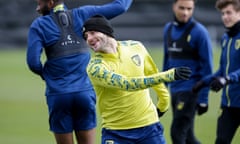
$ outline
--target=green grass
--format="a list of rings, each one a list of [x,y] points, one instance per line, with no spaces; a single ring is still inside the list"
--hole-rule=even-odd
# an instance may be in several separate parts
[[[54,137],[48,129],[48,113],[44,93],[45,86],[43,81],[38,77],[29,71],[26,65],[25,58],[25,50],[15,50],[13,51],[1,51],[0,56],[0,144],[51,144],[55,143]],[[208,113],[202,116],[196,116],[196,125],[195,129],[197,137],[201,140],[203,144],[210,144],[214,143],[217,119],[220,100],[220,93],[210,93],[210,105]],[[160,119],[165,128],[165,136],[169,144],[171,143],[169,133],[171,118],[171,109]],[[162,49],[155,49],[148,50],[161,70],[162,56]],[[240,130],[237,131],[232,144],[238,144],[240,140]],[[100,123],[97,129],[97,144],[99,144],[100,138]],[[219,52],[216,50],[214,58],[217,62],[219,58]],[[156,100],[155,93],[151,91],[153,99]],[[216,67],[218,66],[216,62]]]

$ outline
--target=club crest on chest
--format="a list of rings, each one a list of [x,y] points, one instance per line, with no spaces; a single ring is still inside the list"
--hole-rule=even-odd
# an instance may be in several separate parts
[[[141,60],[139,55],[135,55],[131,57],[132,60],[134,64],[136,64],[138,66],[142,65],[141,64]]]

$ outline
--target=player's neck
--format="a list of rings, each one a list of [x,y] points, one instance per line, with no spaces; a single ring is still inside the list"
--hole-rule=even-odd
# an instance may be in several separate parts
[[[108,37],[108,44],[106,45],[107,49],[106,47],[107,51],[106,53],[117,53],[118,49],[117,51],[117,46],[118,46],[117,42],[114,38],[110,37]]]

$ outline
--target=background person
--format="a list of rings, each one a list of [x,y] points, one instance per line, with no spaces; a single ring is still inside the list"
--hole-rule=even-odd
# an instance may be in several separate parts
[[[170,91],[171,97],[171,102],[173,115],[173,119],[171,125],[171,138],[173,144],[200,144],[199,140],[195,137],[194,130],[194,123],[195,111],[197,110],[198,115],[202,115],[203,113],[207,112],[208,108],[208,97],[209,89],[205,88],[200,91],[197,94],[192,92],[192,88],[194,84],[205,76],[211,74],[213,65],[212,59],[212,54],[211,39],[207,30],[204,26],[193,18],[193,14],[195,6],[195,0],[174,0],[172,8],[174,15],[174,21],[167,23],[164,28],[164,58],[163,69],[164,71],[171,68],[181,66],[185,66],[190,67],[192,71],[192,75],[188,81],[176,81],[169,84]]]
[[[96,92],[99,109],[102,120],[102,144],[130,144],[165,144],[165,139],[163,133],[163,128],[159,121],[156,108],[151,99],[149,91],[147,88],[152,87],[157,94],[159,100],[158,101],[157,107],[161,113],[166,112],[169,106],[169,94],[163,82],[168,82],[180,79],[187,80],[191,73],[190,69],[184,67],[174,68],[165,72],[159,73],[157,68],[151,57],[143,45],[138,41],[129,40],[127,41],[118,41],[114,38],[112,26],[103,16],[95,16],[86,21],[83,28],[83,33],[89,47],[95,52],[87,68],[88,74]]]
[[[231,144],[233,137],[240,125],[240,90],[239,92],[240,86],[239,82],[240,78],[240,0],[216,0],[216,8],[220,11],[221,15],[222,21],[227,31],[223,35],[221,41],[221,47],[222,53],[221,51],[220,65],[219,69],[212,75],[206,77],[200,81],[196,84],[193,90],[198,91],[205,86],[209,86],[213,91],[217,92],[222,90],[221,104],[220,109],[220,114],[218,118],[217,125],[217,136],[214,144]]]
[[[27,59],[27,63],[31,71],[42,77],[46,84],[46,97],[49,113],[49,118],[50,130],[54,133],[57,144],[73,144],[73,130],[75,133],[78,144],[94,144],[95,136],[96,118],[95,103],[95,93],[86,72],[86,67],[90,59],[90,53],[82,37],[82,26],[85,20],[94,15],[99,14],[103,15],[110,19],[121,14],[127,10],[132,2],[132,0],[114,0],[113,2],[103,5],[95,5],[81,6],[72,10],[68,10],[63,0],[37,0],[37,6],[36,11],[42,15],[34,20],[30,27],[28,37]],[[47,60],[43,65],[41,61],[42,50],[46,52]]]

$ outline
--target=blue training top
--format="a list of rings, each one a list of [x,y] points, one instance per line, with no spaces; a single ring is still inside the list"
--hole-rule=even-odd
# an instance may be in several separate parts
[[[92,88],[92,86],[86,72],[86,67],[90,59],[90,53],[89,51],[71,55],[69,55],[51,59],[47,59],[43,67],[41,60],[41,56],[43,49],[52,45],[56,43],[59,39],[61,35],[59,28],[50,15],[47,15],[36,18],[30,26],[28,37],[27,59],[27,63],[31,71],[39,75],[45,80],[46,84],[46,96],[80,91],[84,91]],[[98,14],[110,19],[123,13],[128,10],[133,0],[116,0],[112,2],[104,5],[98,6],[91,5],[83,6],[76,8],[72,9],[73,21],[73,28],[77,35],[82,39],[82,28],[84,21],[93,16]],[[67,10],[66,6],[64,4],[64,10]],[[52,11],[49,13],[53,13],[53,9]]]
[[[197,81],[201,80],[204,76],[209,75],[212,73],[213,64],[211,40],[209,34],[207,30],[203,25],[191,18],[187,23],[182,25],[178,25],[174,22],[167,23],[164,29],[164,59],[163,70],[169,69],[173,67],[186,66],[191,68],[192,72],[190,79],[186,81],[180,80],[173,82],[169,83],[171,93],[174,93],[182,91],[191,91],[193,86]],[[208,98],[209,88],[203,88],[199,93],[198,103],[208,103]],[[169,46],[169,41],[172,41],[172,46]],[[170,26],[172,28],[169,35],[169,30]],[[190,33],[186,33],[187,30]],[[192,26],[192,28],[188,27]]]
[[[240,83],[239,85],[240,79],[240,29],[240,22],[236,23],[233,28],[231,30],[236,34],[231,35],[227,32],[223,34],[221,41],[221,56],[219,62],[219,67],[217,71],[212,75],[206,77],[202,80],[206,83],[204,84],[210,85],[211,81],[216,77],[224,77],[228,76],[229,78],[229,82],[222,90],[221,107],[229,107],[240,108]]]

